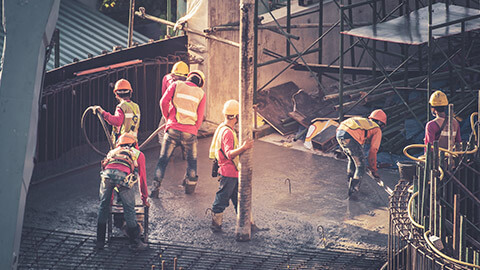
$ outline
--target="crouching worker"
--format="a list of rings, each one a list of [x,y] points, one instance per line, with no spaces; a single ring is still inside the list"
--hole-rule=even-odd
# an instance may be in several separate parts
[[[123,208],[126,225],[126,232],[130,241],[130,249],[135,250],[143,250],[147,248],[147,244],[143,243],[140,238],[141,230],[136,220],[135,205],[135,192],[134,185],[137,181],[139,175],[141,194],[143,205],[149,207],[145,167],[145,158],[143,153],[135,148],[136,144],[136,137],[128,132],[119,137],[115,149],[111,150],[102,162],[101,181],[99,192],[100,196],[100,207],[98,216],[96,249],[103,249],[105,242],[106,225],[110,211],[110,207],[113,189],[115,189],[120,197]]]
[[[341,122],[336,132],[336,138],[340,146],[348,159],[347,171],[347,175],[349,183],[349,196],[354,191],[358,191],[360,186],[360,182],[366,170],[365,157],[363,147],[366,143],[370,143],[368,158],[369,169],[375,178],[379,178],[377,171],[377,153],[381,144],[382,134],[382,128],[387,124],[387,116],[383,110],[377,109],[372,112],[368,118],[358,117],[353,117]]]
[[[217,127],[212,140],[209,152],[209,158],[218,160],[218,173],[220,176],[219,182],[220,186],[216,194],[212,209],[212,223],[211,228],[213,232],[217,232],[221,231],[224,210],[229,204],[230,199],[237,213],[238,191],[238,164],[239,160],[238,156],[248,149],[253,148],[253,140],[245,141],[239,148],[238,143],[237,135],[233,127],[238,123],[239,103],[235,100],[229,100],[224,105],[223,112],[225,121]]]

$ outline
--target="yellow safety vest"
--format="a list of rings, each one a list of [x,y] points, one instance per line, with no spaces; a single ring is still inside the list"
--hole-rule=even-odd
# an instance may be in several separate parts
[[[123,123],[120,127],[120,131],[118,128],[114,128],[112,134],[113,132],[112,140],[115,145],[117,139],[124,133],[130,133],[137,137],[139,127],[140,123],[140,110],[138,105],[132,101],[127,101],[123,100],[119,105],[116,105],[121,108],[124,114],[124,119]]]
[[[234,138],[234,149],[237,149],[238,145],[238,140],[236,132],[232,129],[223,123],[217,127],[217,128],[213,136],[211,144],[209,151],[209,158],[211,159],[215,159],[219,160],[219,152],[221,148],[222,142],[222,136],[226,129],[230,129],[232,131]],[[238,172],[238,170],[239,156],[238,156],[233,159],[233,162]]]
[[[118,147],[110,151],[107,155],[107,156],[102,162],[103,167],[104,167],[110,164],[120,164],[130,168],[131,172],[133,172],[136,166],[137,167],[138,165],[137,160],[140,154],[140,150],[137,149],[133,147],[124,146],[122,147]]]
[[[204,91],[200,88],[196,86],[191,86],[181,81],[177,81],[174,95],[172,101],[172,103],[176,110],[176,119],[178,123],[186,125],[195,125],[197,120],[197,110],[200,103],[204,96]]]
[[[339,129],[343,130],[347,130],[345,127],[352,130],[360,129],[365,130],[369,130],[374,128],[379,127],[378,124],[373,121],[373,120],[361,117],[352,117],[340,123]]]

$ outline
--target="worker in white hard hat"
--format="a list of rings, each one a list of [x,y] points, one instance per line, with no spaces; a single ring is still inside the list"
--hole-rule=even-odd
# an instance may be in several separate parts
[[[165,75],[162,80],[162,86],[161,90],[162,98],[169,86],[175,82],[176,81],[185,81],[189,72],[189,68],[187,64],[186,63],[182,61],[177,61],[173,66],[171,72]],[[165,134],[164,129],[162,129],[158,134],[158,139],[160,144],[162,143],[164,134]],[[166,123],[166,119],[162,116],[160,121],[159,123],[159,127],[164,124]],[[160,103],[161,98],[158,102]],[[160,107],[161,109],[161,103],[160,105],[159,103]]]
[[[446,94],[439,90],[432,93],[430,98],[429,103],[431,107],[431,111],[435,118],[427,123],[425,129],[425,144],[432,143],[435,141],[439,141],[439,147],[443,148],[448,149],[448,122],[446,119],[446,109],[449,103]],[[461,142],[460,126],[457,120],[453,117],[452,126],[452,133],[453,135],[451,139],[452,144]]]
[[[220,177],[219,181],[220,185],[215,197],[212,209],[212,223],[211,227],[212,231],[217,232],[221,231],[224,210],[229,204],[231,200],[236,212],[237,210],[238,184],[238,169],[239,155],[248,149],[253,148],[253,140],[249,140],[245,141],[239,146],[237,135],[233,127],[238,123],[239,107],[239,103],[235,100],[229,100],[224,104],[223,113],[225,121],[218,126],[213,136],[209,152],[209,159],[215,159],[218,163],[218,173]],[[215,174],[214,170],[211,174]]]
[[[174,82],[166,91],[160,102],[163,116],[166,118],[165,135],[163,140],[159,159],[155,170],[155,174],[153,184],[150,195],[151,198],[158,198],[159,194],[159,189],[163,180],[168,163],[173,152],[176,146],[182,145],[185,150],[187,162],[187,168],[183,183],[186,195],[194,192],[198,180],[197,169],[197,136],[198,130],[203,122],[206,100],[205,94],[202,88],[205,82],[205,78],[204,73],[198,70],[194,70],[189,73],[185,82],[181,81]]]

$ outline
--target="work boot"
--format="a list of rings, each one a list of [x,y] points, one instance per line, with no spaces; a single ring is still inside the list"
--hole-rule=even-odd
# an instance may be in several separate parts
[[[153,185],[153,186],[150,192],[150,193],[149,197],[152,198],[159,198],[159,189],[161,185],[161,182],[159,180],[155,179],[154,178]]]
[[[198,180],[198,176],[191,178],[185,177],[184,182],[185,193],[188,194],[193,194],[195,190]]]
[[[140,229],[138,225],[134,228],[127,228],[127,234],[129,237],[130,242],[129,249],[133,251],[140,251],[148,249],[148,244],[144,243],[140,238]]]
[[[221,232],[222,229],[221,229],[223,218],[223,212],[221,213],[212,213],[212,223],[210,229],[211,227],[212,232]]]
[[[96,243],[96,247],[94,247],[98,250],[103,250],[105,243],[106,227],[106,223],[99,223],[97,226],[97,232]]]

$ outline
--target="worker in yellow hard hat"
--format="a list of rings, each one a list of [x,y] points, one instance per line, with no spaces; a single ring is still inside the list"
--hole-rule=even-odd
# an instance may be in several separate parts
[[[205,109],[206,99],[205,93],[202,88],[205,82],[205,78],[204,73],[198,70],[194,70],[189,73],[186,81],[175,81],[166,91],[160,102],[162,113],[166,120],[165,133],[163,140],[159,159],[155,171],[155,175],[152,188],[150,194],[151,198],[158,198],[160,185],[163,180],[168,163],[173,152],[176,147],[182,145],[185,150],[187,162],[187,168],[183,183],[186,195],[194,192],[198,180],[197,171],[197,133],[203,121]]]
[[[432,143],[435,141],[439,141],[439,147],[443,148],[448,149],[448,122],[446,119],[446,109],[449,103],[446,94],[438,90],[433,93],[430,97],[429,103],[431,107],[431,112],[435,118],[427,123],[425,129],[425,144]],[[453,124],[452,131],[453,135],[451,139],[452,145],[456,142],[461,142],[460,126],[457,120],[453,117],[452,126]]]
[[[248,140],[239,145],[238,139],[234,127],[238,123],[239,109],[239,103],[235,100],[228,100],[223,107],[224,122],[218,126],[213,136],[209,152],[209,158],[214,160],[218,163],[218,168],[212,168],[212,176],[220,175],[219,181],[220,185],[215,198],[212,208],[212,223],[211,228],[213,232],[217,232],[221,231],[224,210],[229,204],[230,199],[236,212],[237,210],[238,184],[238,169],[239,155],[248,149],[253,148],[253,140]]]
[[[365,157],[363,149],[364,143],[370,142],[370,147],[368,157],[368,168],[375,178],[379,178],[377,166],[377,153],[380,147],[382,136],[382,128],[387,124],[387,117],[384,111],[379,109],[373,111],[368,118],[358,117],[352,117],[340,123],[336,133],[336,138],[340,146],[348,159],[347,172],[347,176],[349,183],[349,195],[353,192],[359,190],[361,179],[366,171]]]
[[[183,61],[179,61],[174,64],[172,68],[171,73],[166,74],[163,78],[162,83],[162,98],[163,96],[170,85],[179,80],[181,81],[185,81],[189,72],[189,68],[187,64]],[[164,134],[164,129],[162,129],[158,134],[158,140],[160,144],[162,143]],[[159,123],[159,127],[167,122],[163,116],[162,116],[160,121]]]
[[[116,82],[113,90],[115,97],[119,103],[116,107],[115,115],[113,115],[108,112],[104,111],[102,107],[98,106],[95,108],[97,112],[101,113],[106,122],[113,126],[112,135],[112,140],[115,145],[117,140],[122,134],[128,133],[133,134],[136,139],[140,123],[140,110],[139,106],[135,102],[131,101],[133,90],[131,85],[129,81],[125,79],[121,79]]]

